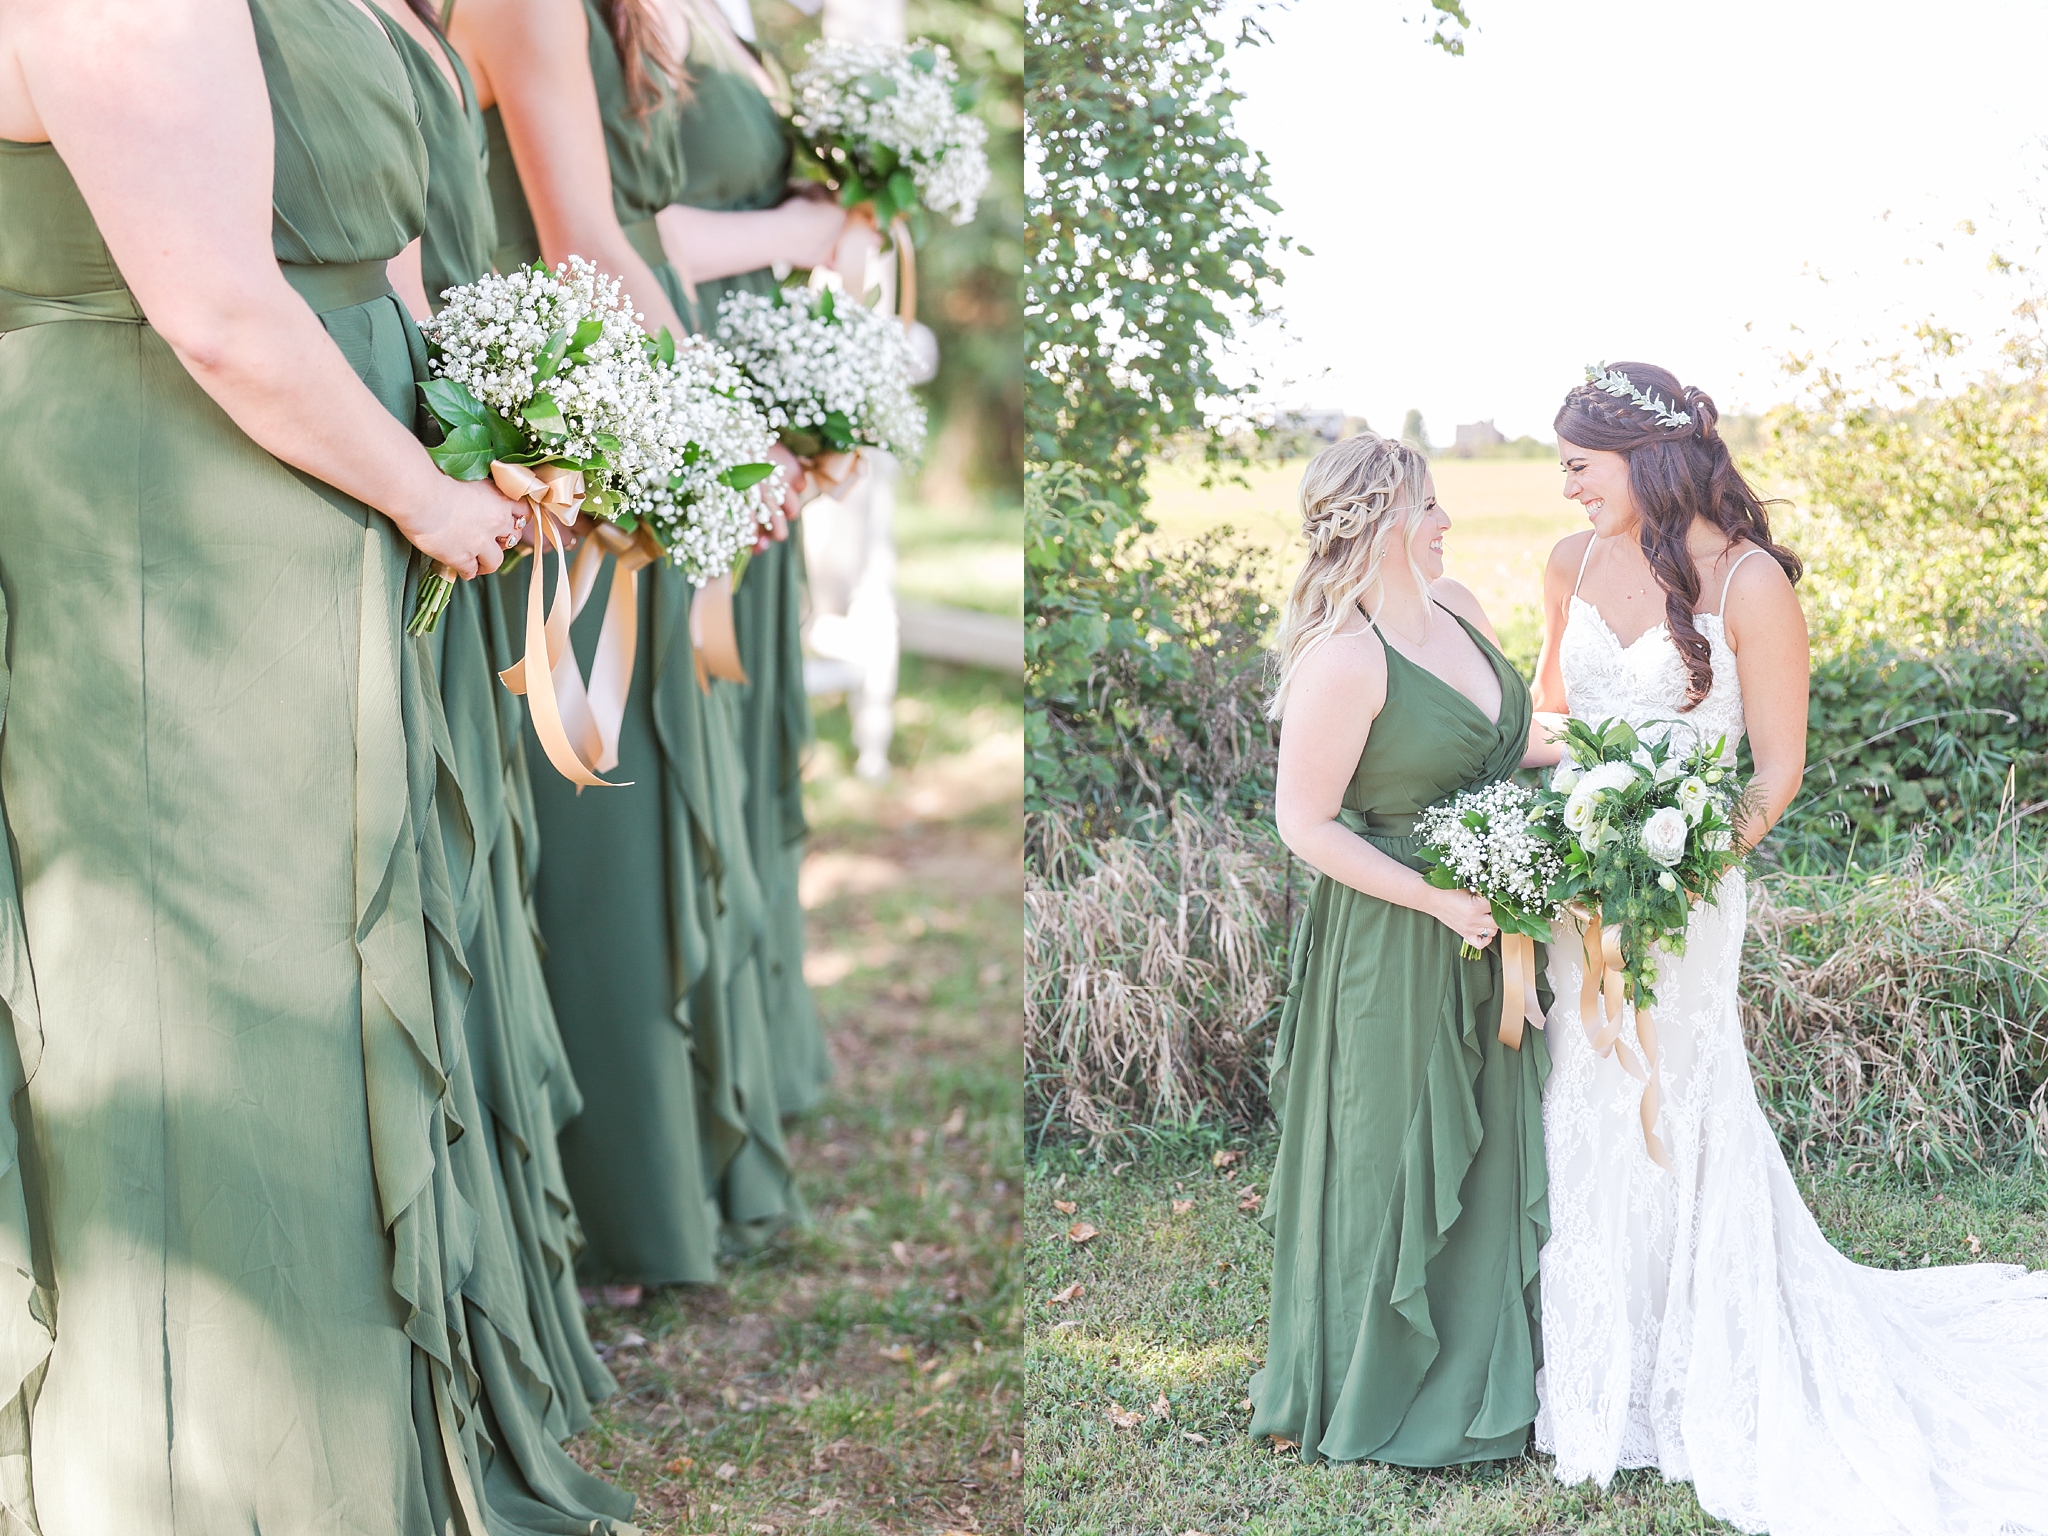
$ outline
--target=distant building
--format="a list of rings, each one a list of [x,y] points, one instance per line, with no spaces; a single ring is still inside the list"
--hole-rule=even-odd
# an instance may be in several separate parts
[[[1507,440],[1490,419],[1470,424],[1459,424],[1455,429],[1454,452],[1467,454],[1504,444]]]
[[[1345,434],[1346,423],[1351,420],[1341,409],[1299,408],[1279,412],[1273,422],[1276,433],[1295,434],[1328,443],[1338,442]]]

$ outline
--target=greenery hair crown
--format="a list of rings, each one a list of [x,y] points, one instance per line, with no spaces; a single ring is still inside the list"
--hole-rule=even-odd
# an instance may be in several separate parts
[[[1692,423],[1691,415],[1656,397],[1639,389],[1624,373],[1610,370],[1602,363],[1585,365],[1586,381],[1603,392],[1628,401],[1637,408],[1653,416],[1661,426],[1670,428],[1689,427]]]

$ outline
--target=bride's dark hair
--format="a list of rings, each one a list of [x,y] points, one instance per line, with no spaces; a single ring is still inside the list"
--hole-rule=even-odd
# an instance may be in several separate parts
[[[1639,390],[1691,416],[1689,425],[1667,426],[1652,413],[1589,382],[1571,389],[1553,422],[1558,438],[1579,446],[1621,453],[1628,462],[1630,489],[1638,512],[1640,545],[1665,596],[1666,625],[1689,676],[1685,711],[1704,700],[1713,682],[1710,645],[1693,620],[1700,596],[1698,575],[1688,549],[1688,536],[1695,519],[1706,519],[1732,543],[1746,539],[1767,551],[1796,583],[1804,569],[1797,555],[1771,538],[1766,504],[1742,478],[1718,429],[1718,409],[1703,391],[1682,385],[1669,371],[1642,362],[1617,362],[1606,367],[1624,376]]]

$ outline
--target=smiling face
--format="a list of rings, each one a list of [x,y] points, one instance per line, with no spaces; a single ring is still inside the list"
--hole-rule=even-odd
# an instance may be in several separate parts
[[[1559,454],[1565,477],[1563,494],[1583,506],[1597,536],[1605,539],[1634,533],[1640,519],[1631,493],[1628,460],[1619,452],[1581,447],[1559,438]]]
[[[1444,575],[1443,535],[1452,526],[1451,521],[1438,502],[1432,476],[1426,474],[1424,480],[1424,502],[1422,512],[1409,536],[1408,551],[1414,563],[1422,572],[1426,582],[1433,583]]]

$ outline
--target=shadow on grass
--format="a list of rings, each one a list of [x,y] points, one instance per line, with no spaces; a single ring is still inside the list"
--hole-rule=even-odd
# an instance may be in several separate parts
[[[792,1128],[790,1147],[813,1222],[730,1264],[724,1285],[659,1292],[637,1312],[597,1311],[591,1329],[622,1388],[571,1450],[639,1495],[638,1523],[650,1534],[802,1532],[826,1536],[1019,1529],[1021,1418],[1015,1358],[1019,1290],[1015,1265],[1021,1183],[1021,720],[1014,682],[956,669],[907,667],[893,782],[876,788],[846,778],[843,712],[824,713],[806,796],[816,828],[803,873],[811,977],[834,1055],[832,1094]]]
[[[1277,1145],[1270,1135],[1233,1142],[1223,1134],[1156,1138],[1101,1160],[1076,1146],[1049,1145],[1032,1166],[1026,1193],[1027,1285],[1023,1377],[1028,1406],[1024,1522],[1034,1536],[1133,1536],[1425,1531],[1460,1536],[1587,1532],[1623,1536],[1732,1530],[1700,1510],[1688,1485],[1666,1483],[1653,1471],[1622,1473],[1609,1490],[1555,1483],[1545,1456],[1426,1473],[1374,1464],[1308,1466],[1248,1437],[1247,1381],[1263,1357],[1272,1243],[1255,1221]],[[2048,1267],[2048,1180],[2035,1177],[1959,1179],[1937,1189],[1825,1169],[1800,1182],[1829,1239],[1858,1262],[1888,1267],[1994,1260]]]

